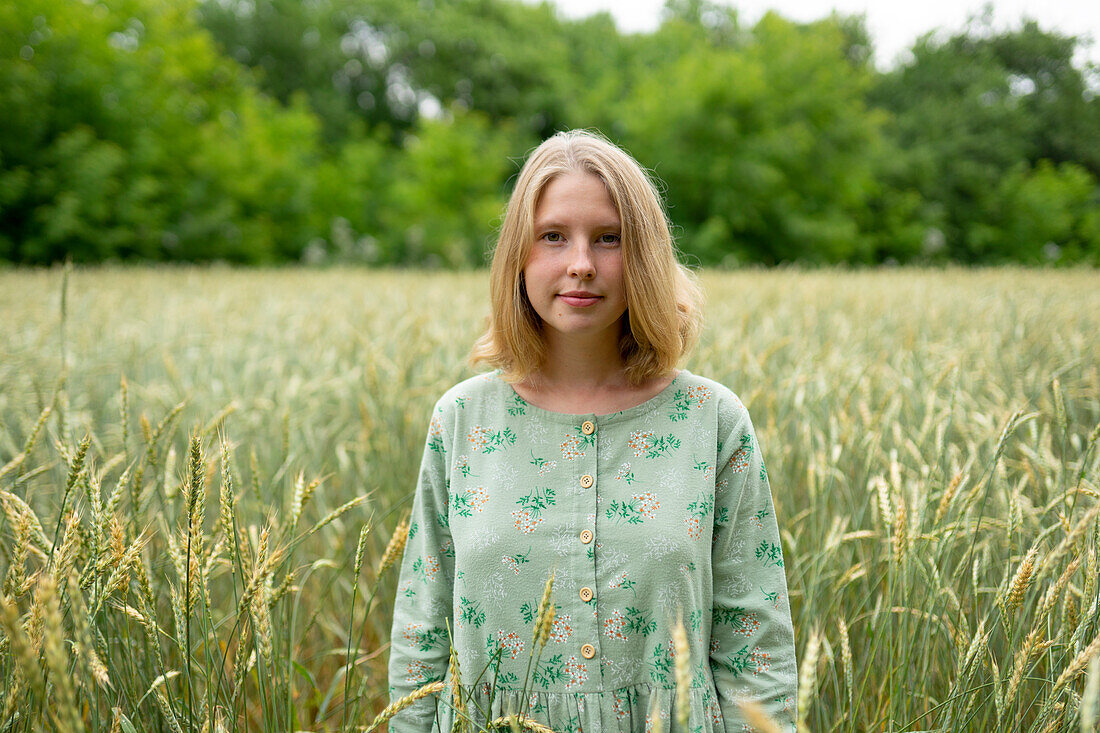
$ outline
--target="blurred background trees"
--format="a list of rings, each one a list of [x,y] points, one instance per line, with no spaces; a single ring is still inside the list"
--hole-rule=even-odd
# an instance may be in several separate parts
[[[269,263],[300,261],[464,267],[483,264],[515,173],[526,152],[556,130],[593,126],[629,150],[663,182],[679,245],[689,260],[706,264],[940,262],[1100,263],[1100,74],[1072,60],[1082,41],[1026,23],[998,32],[982,17],[950,37],[926,35],[914,44],[911,60],[883,73],[872,64],[873,46],[859,18],[835,16],[804,25],[770,14],[749,28],[733,10],[701,0],[668,0],[662,25],[651,34],[622,34],[607,13],[578,20],[561,19],[550,5],[507,0],[172,0],[22,0],[0,8],[0,261],[41,265],[70,256],[77,262],[170,260]]]

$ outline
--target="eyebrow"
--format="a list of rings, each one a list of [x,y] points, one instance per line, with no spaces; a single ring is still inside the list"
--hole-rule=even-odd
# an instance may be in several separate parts
[[[543,222],[535,222],[535,229],[541,230],[544,229],[568,229],[566,225],[553,220]],[[620,230],[622,225],[618,222],[612,222],[608,221],[597,224],[595,228],[603,230]]]

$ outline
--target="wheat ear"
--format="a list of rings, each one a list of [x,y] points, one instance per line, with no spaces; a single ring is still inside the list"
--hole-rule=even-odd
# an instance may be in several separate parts
[[[672,630],[673,647],[675,651],[675,663],[674,674],[676,682],[676,697],[677,719],[682,730],[688,730],[690,710],[690,686],[691,682],[690,673],[690,648],[685,628],[682,621],[682,610]]]
[[[442,691],[445,685],[441,679],[427,684],[407,695],[397,700],[383,710],[362,733],[369,733],[392,718],[398,713],[424,698]]]

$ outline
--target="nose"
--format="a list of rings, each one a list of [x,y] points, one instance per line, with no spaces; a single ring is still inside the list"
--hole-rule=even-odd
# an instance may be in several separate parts
[[[570,277],[574,277],[584,280],[591,280],[595,274],[595,265],[591,256],[591,252],[588,246],[582,243],[573,247],[569,264],[568,273]]]

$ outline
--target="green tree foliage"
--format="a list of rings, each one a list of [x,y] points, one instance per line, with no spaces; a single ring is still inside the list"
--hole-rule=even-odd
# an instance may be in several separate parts
[[[112,259],[345,262],[458,267],[482,265],[518,162],[539,141],[560,128],[597,128],[632,152],[662,182],[681,249],[701,264],[763,262],[1100,262],[1100,96],[1097,70],[1073,62],[1082,41],[1028,24],[996,32],[987,16],[950,37],[927,35],[913,46],[911,59],[885,74],[871,66],[873,47],[861,18],[835,16],[803,25],[770,14],[747,28],[729,6],[708,0],[667,0],[661,26],[652,33],[622,34],[607,13],[568,21],[549,4],[511,0],[23,0],[0,6],[0,262],[47,263],[69,256],[85,263]]]
[[[484,112],[493,124],[514,120],[538,138],[552,134],[562,124],[561,100],[579,85],[572,64],[562,62],[572,57],[564,22],[559,20],[550,4],[533,5],[515,0],[317,0],[307,3],[296,0],[211,0],[201,5],[201,19],[227,53],[258,71],[261,88],[285,102],[295,92],[307,93],[315,110],[335,136],[347,134],[352,117],[399,132],[414,126],[423,104],[433,109],[455,105]],[[618,36],[611,24],[611,37]]]
[[[908,209],[907,218],[925,225],[924,254],[935,254],[942,242],[942,255],[968,262],[1014,259],[1021,251],[1010,243],[1012,232],[1000,229],[1012,218],[1011,231],[1044,230],[1044,213],[1035,209],[1008,214],[1027,179],[1040,189],[1065,193],[1071,200],[1056,202],[1056,208],[1075,209],[1082,186],[1092,191],[1085,201],[1096,205],[1095,162],[1100,155],[1100,100],[1086,93],[1087,76],[1069,63],[1078,40],[1039,30],[1032,22],[1019,29],[994,35],[987,20],[943,41],[927,34],[913,47],[913,61],[880,78],[869,98],[892,113],[888,133],[895,142],[899,158],[883,171],[886,188],[880,208],[886,212],[900,203]],[[1085,227],[1064,255],[1100,248],[1100,242],[1090,241]],[[1080,163],[1075,169],[1033,168],[1043,160]],[[894,252],[887,242],[881,252],[904,259],[913,254],[912,246]],[[1050,185],[1052,175],[1068,183],[1064,186]],[[1027,226],[1019,218],[1023,216],[1039,217]],[[1040,249],[1045,241],[1031,245]]]
[[[395,151],[376,137],[346,144],[337,158],[325,162],[316,169],[317,192],[313,225],[319,234],[311,243],[307,259],[320,262],[333,261],[457,267],[484,265],[491,233],[506,203],[505,179],[515,170],[510,160],[523,150],[505,126],[492,126],[483,114],[454,108],[440,119],[421,118]]]
[[[389,205],[383,213],[382,222],[389,235],[389,260],[400,263],[456,266],[485,264],[484,256],[489,244],[490,227],[497,224],[507,198],[502,183],[513,170],[509,157],[513,149],[505,130],[492,127],[482,114],[458,112],[449,120],[424,120],[407,140],[396,169],[394,183],[388,192]]]
[[[666,185],[671,218],[682,228],[693,253],[708,263],[726,258],[770,263],[798,260],[829,262],[866,259],[868,244],[857,223],[873,184],[872,151],[879,134],[880,116],[862,102],[871,74],[866,66],[851,63],[846,56],[846,36],[833,20],[800,27],[769,13],[742,42],[730,45],[691,43],[668,64],[646,76],[622,107],[623,138],[632,152],[651,164]],[[661,29],[660,34],[680,35],[684,32],[676,18]]]
[[[308,207],[309,179],[298,175],[315,153],[316,122],[297,100],[287,108],[258,93],[240,66],[219,54],[208,36],[192,22],[193,5],[167,0],[124,0],[107,5],[51,0],[28,0],[4,6],[0,20],[7,32],[0,36],[0,107],[6,111],[0,142],[0,257],[22,262],[43,263],[70,256],[77,261],[135,257],[155,259],[224,259],[246,262],[275,261],[298,255],[302,215]]]
[[[1032,170],[1022,164],[1002,178],[996,190],[986,203],[987,207],[972,225],[968,234],[975,247],[993,253],[990,261],[1038,264],[1054,260],[1083,261],[1100,264],[1100,209],[1096,205],[1096,181],[1082,166],[1072,163],[1064,163],[1057,167],[1047,160],[1042,160]]]
[[[1009,78],[1010,88],[1017,100],[1019,114],[1024,118],[1031,145],[1031,160],[1047,159],[1057,163],[1074,161],[1082,165],[1095,177],[1100,176],[1100,102],[1095,93],[1100,83],[1100,75],[1094,67],[1083,71],[1073,65],[1073,56],[1082,42],[1079,38],[1041,30],[1034,21],[1026,21],[1019,30],[993,35],[985,40]]]
[[[392,65],[380,34],[372,30],[350,0],[213,0],[198,4],[198,20],[210,32],[224,53],[253,70],[260,90],[287,105],[297,94],[306,96],[313,111],[322,121],[325,142],[334,146],[361,133],[361,121],[372,127],[383,124],[394,130],[412,123],[415,111],[392,103],[386,89]]]

